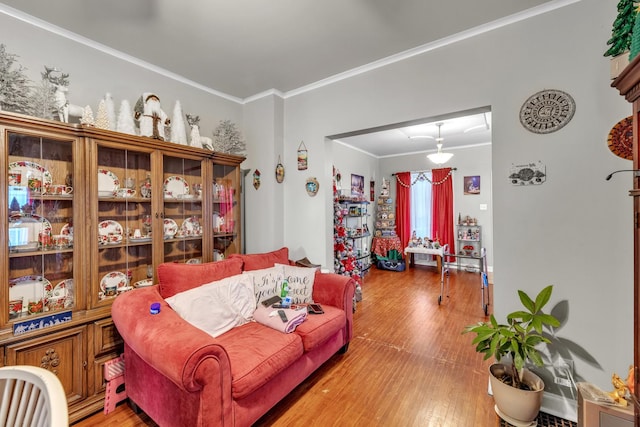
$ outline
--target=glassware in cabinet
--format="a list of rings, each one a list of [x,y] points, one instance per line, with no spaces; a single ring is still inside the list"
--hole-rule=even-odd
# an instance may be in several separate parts
[[[77,302],[74,298],[74,202],[76,198],[73,186],[76,138],[55,138],[36,133],[9,130],[4,134],[8,160],[8,176],[6,189],[8,262],[7,274],[8,292],[3,292],[3,302],[8,312],[7,320],[12,321],[36,315],[75,308]]]
[[[216,164],[214,159],[214,175],[212,187],[213,197],[213,232],[214,248],[213,261],[221,260],[233,253],[242,253],[240,218],[241,220],[241,213],[239,199],[239,165]]]
[[[192,159],[165,155],[163,159],[163,186],[162,190],[163,204],[162,227],[164,246],[164,255],[163,262],[200,263],[204,261],[203,254],[203,160],[199,158]]]
[[[94,300],[99,304],[106,303],[119,294],[137,287],[147,286],[153,283],[147,272],[153,272],[152,220],[153,216],[152,205],[153,198],[148,179],[151,173],[151,153],[104,145],[97,143],[96,187],[97,201],[95,238],[97,249],[95,253],[97,270],[92,282],[98,284],[94,291]]]

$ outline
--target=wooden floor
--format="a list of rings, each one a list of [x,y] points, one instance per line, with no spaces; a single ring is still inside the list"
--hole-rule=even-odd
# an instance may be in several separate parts
[[[486,319],[482,308],[480,282],[478,273],[452,271],[450,282],[450,296],[439,305],[440,283],[435,268],[419,266],[403,272],[393,272],[373,269],[365,278],[362,302],[358,303],[354,319],[354,337],[346,354],[335,356],[255,424],[261,426],[419,426],[457,427],[476,426],[484,427],[499,426],[499,421],[493,409],[493,400],[487,393],[488,365],[470,344],[473,336],[460,334],[464,326]],[[74,425],[79,427],[94,426],[156,426],[147,416],[134,414],[125,403],[107,416],[99,413]]]

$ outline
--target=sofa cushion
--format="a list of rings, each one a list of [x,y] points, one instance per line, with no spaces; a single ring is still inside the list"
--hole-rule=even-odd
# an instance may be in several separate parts
[[[288,247],[283,247],[283,248],[273,251],[265,253],[249,254],[233,254],[229,255],[229,259],[239,259],[243,261],[243,270],[246,271],[262,269],[274,266],[275,263],[287,264],[289,263],[288,254]]]
[[[339,330],[344,329],[346,322],[346,316],[344,311],[332,306],[323,305],[324,314],[309,314],[304,322],[298,326],[294,332],[295,335],[299,335],[302,339],[305,352],[308,352],[321,345]]]
[[[239,274],[206,284],[174,295],[166,299],[167,303],[187,322],[215,337],[235,327],[252,320],[255,309],[255,299],[252,279],[242,274]]]
[[[289,295],[292,299],[292,303],[297,304],[313,303],[313,287],[316,273],[319,269],[304,267],[294,266],[287,264],[276,264],[275,267],[281,267],[283,270],[284,277],[287,278],[289,290]]]
[[[251,278],[253,284],[255,297],[257,306],[259,306],[261,302],[274,296],[280,294],[280,289],[283,278],[283,269],[280,267],[273,267],[242,272],[244,275]]]
[[[201,264],[167,263],[160,264],[158,267],[159,291],[161,296],[166,299],[176,294],[210,282],[222,279],[234,275],[241,274],[242,270],[242,261],[237,259],[226,259],[226,260]]]
[[[265,384],[289,366],[303,354],[303,348],[300,336],[294,333],[286,334],[267,327],[256,322],[250,322],[233,329],[219,336],[217,340],[225,349],[229,357],[231,367],[232,383],[232,394],[234,399],[240,399],[247,396]]]

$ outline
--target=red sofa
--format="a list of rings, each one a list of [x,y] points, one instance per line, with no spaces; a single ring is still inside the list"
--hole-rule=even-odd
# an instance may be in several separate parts
[[[335,274],[316,273],[313,289],[313,300],[323,305],[325,314],[309,316],[293,333],[285,334],[255,322],[236,327],[215,338],[183,320],[163,299],[179,292],[249,270],[271,267],[276,263],[289,263],[287,247],[270,253],[232,256],[223,261],[201,264],[164,263],[158,267],[159,286],[137,289],[118,296],[112,306],[112,318],[125,344],[125,386],[131,403],[141,409],[161,426],[250,426],[334,354],[347,349],[352,336],[354,282],[350,278]],[[150,314],[150,305],[155,302],[161,303],[161,312],[155,315]]]

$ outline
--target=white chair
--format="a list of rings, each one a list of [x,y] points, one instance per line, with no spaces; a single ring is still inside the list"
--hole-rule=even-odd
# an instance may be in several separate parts
[[[30,426],[65,427],[69,426],[66,394],[60,381],[55,374],[43,368],[32,366],[22,365],[18,366],[9,366],[0,368],[0,426]]]

